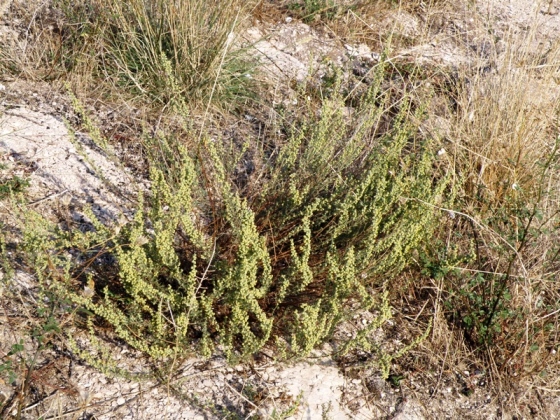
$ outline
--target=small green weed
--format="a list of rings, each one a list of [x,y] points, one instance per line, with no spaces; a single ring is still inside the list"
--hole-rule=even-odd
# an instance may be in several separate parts
[[[304,0],[302,1],[297,1],[289,4],[288,8],[296,13],[304,22],[309,23],[320,19],[329,20],[333,19],[342,12],[343,8],[347,10],[353,6],[345,6],[338,4],[336,0]]]
[[[29,186],[29,180],[22,178],[18,176],[12,176],[0,181],[0,199],[3,199],[11,195],[24,192]]]
[[[7,355],[3,357],[4,361],[0,365],[0,375],[4,376],[7,375],[8,383],[13,385],[17,379],[17,373],[16,373],[19,369],[14,366],[13,362],[13,358],[24,350],[23,341],[24,340],[20,340],[20,342],[16,344],[13,344],[10,350]]]

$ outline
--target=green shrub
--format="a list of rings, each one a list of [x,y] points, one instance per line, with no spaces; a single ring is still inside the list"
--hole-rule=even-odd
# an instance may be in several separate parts
[[[176,159],[152,164],[150,194],[139,200],[134,220],[116,233],[91,217],[91,231],[57,231],[55,235],[29,235],[26,242],[34,250],[36,271],[49,285],[99,322],[112,326],[116,335],[134,347],[156,358],[169,357],[193,349],[209,356],[217,345],[231,358],[250,356],[269,343],[287,343],[288,355],[303,356],[332,335],[336,327],[358,309],[381,311],[372,328],[380,327],[391,315],[386,294],[378,292],[410,262],[410,253],[430,237],[436,215],[432,206],[441,203],[449,182],[434,164],[430,141],[418,138],[415,122],[421,119],[421,109],[414,110],[406,99],[389,108],[392,99],[379,88],[384,74],[380,65],[375,82],[351,119],[343,114],[344,98],[336,93],[324,102],[318,115],[310,108],[285,127],[289,134],[271,147],[243,147],[202,136],[197,147],[184,147],[171,138],[161,139],[177,151]],[[104,254],[112,255],[118,263],[114,270],[94,270],[92,261]],[[83,266],[70,266],[55,249],[65,249],[82,254]],[[243,178],[239,173],[250,155],[255,169]],[[93,285],[95,293],[83,293],[74,280]],[[367,338],[364,332],[354,344],[359,344]],[[392,357],[381,353],[386,363]]]

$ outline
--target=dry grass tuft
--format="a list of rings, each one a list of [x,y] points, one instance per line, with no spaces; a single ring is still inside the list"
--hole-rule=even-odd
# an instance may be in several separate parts
[[[555,88],[555,78],[559,68],[558,50],[534,51],[531,37],[521,39],[512,37],[506,44],[508,48],[490,68],[462,73],[458,87],[457,110],[453,115],[450,132],[442,145],[449,154],[463,183],[453,218],[441,226],[439,238],[423,261],[425,274],[438,283],[436,307],[453,327],[464,337],[469,348],[475,351],[480,364],[491,372],[496,389],[509,390],[523,384],[555,387],[557,334],[560,310],[558,289],[555,284],[559,265],[558,241],[560,169],[558,118],[560,108]],[[452,348],[453,352],[462,353],[461,348]]]

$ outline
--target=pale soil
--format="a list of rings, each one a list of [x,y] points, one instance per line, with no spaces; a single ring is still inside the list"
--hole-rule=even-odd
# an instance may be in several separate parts
[[[54,349],[41,353],[34,378],[45,395],[29,406],[23,417],[31,419],[45,416],[90,419],[183,419],[226,418],[226,412],[235,413],[242,419],[254,414],[266,418],[291,406],[301,396],[299,408],[291,419],[319,419],[324,414],[333,419],[361,419],[388,418],[404,420],[469,418],[473,419],[514,418],[517,408],[508,405],[509,397],[497,402],[484,374],[464,366],[447,366],[442,354],[440,371],[410,371],[398,387],[393,387],[371,368],[356,375],[352,369],[341,369],[325,354],[292,364],[277,364],[265,357],[251,364],[230,367],[220,357],[205,361],[194,358],[178,364],[172,378],[144,380],[111,378],[83,364],[65,349]],[[50,101],[29,102],[24,83],[1,81],[4,89],[0,91],[0,159],[12,173],[28,176],[31,181],[30,193],[33,201],[46,212],[56,206],[71,206],[79,217],[80,206],[88,202],[102,218],[111,224],[123,211],[127,218],[132,210],[128,198],[150,185],[135,178],[108,153],[95,146],[86,135],[78,133],[73,143],[62,120],[66,113]],[[560,34],[559,5],[525,0],[497,1],[478,1],[477,13],[467,9],[442,17],[436,22],[442,29],[425,42],[396,51],[393,60],[412,60],[431,65],[452,67],[477,59],[484,66],[499,58],[503,47],[492,42],[480,25],[490,26],[502,34],[522,34],[536,22],[535,43],[554,43]],[[374,66],[380,52],[363,45],[348,45],[319,33],[307,25],[285,19],[275,25],[256,26],[245,33],[245,39],[255,44],[255,55],[260,56],[271,81],[278,87],[278,98],[291,97],[281,82],[322,76],[325,66],[330,63],[353,70]],[[0,354],[6,354],[26,327],[21,315],[35,297],[35,278],[18,271],[8,287],[23,298],[5,305],[0,316]],[[121,367],[133,372],[147,371],[149,362],[123,346],[111,345],[113,358]],[[560,417],[560,399],[549,396],[526,408],[522,415],[545,419]],[[396,18],[399,30],[412,37],[421,34],[424,21],[402,12]],[[7,401],[14,390],[0,380],[0,391]],[[554,101],[557,97],[558,87],[545,87]],[[25,343],[27,352],[34,353],[33,343]],[[4,22],[3,34],[9,34],[9,22]],[[395,335],[387,331],[384,339],[394,340]],[[0,2],[0,17],[7,6]],[[465,387],[473,391],[467,397]]]

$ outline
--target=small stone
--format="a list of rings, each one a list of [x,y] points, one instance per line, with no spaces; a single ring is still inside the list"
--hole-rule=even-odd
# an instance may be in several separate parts
[[[357,48],[357,52],[359,56],[371,56],[371,51],[369,47],[365,44],[359,44]]]
[[[117,400],[117,405],[124,405],[126,401],[125,398],[121,397],[120,396]]]
[[[354,384],[357,385],[361,384],[362,381],[359,379],[355,379],[351,381],[353,385]]]
[[[291,23],[293,19],[292,17],[286,17],[286,20],[285,18],[286,23]]]

